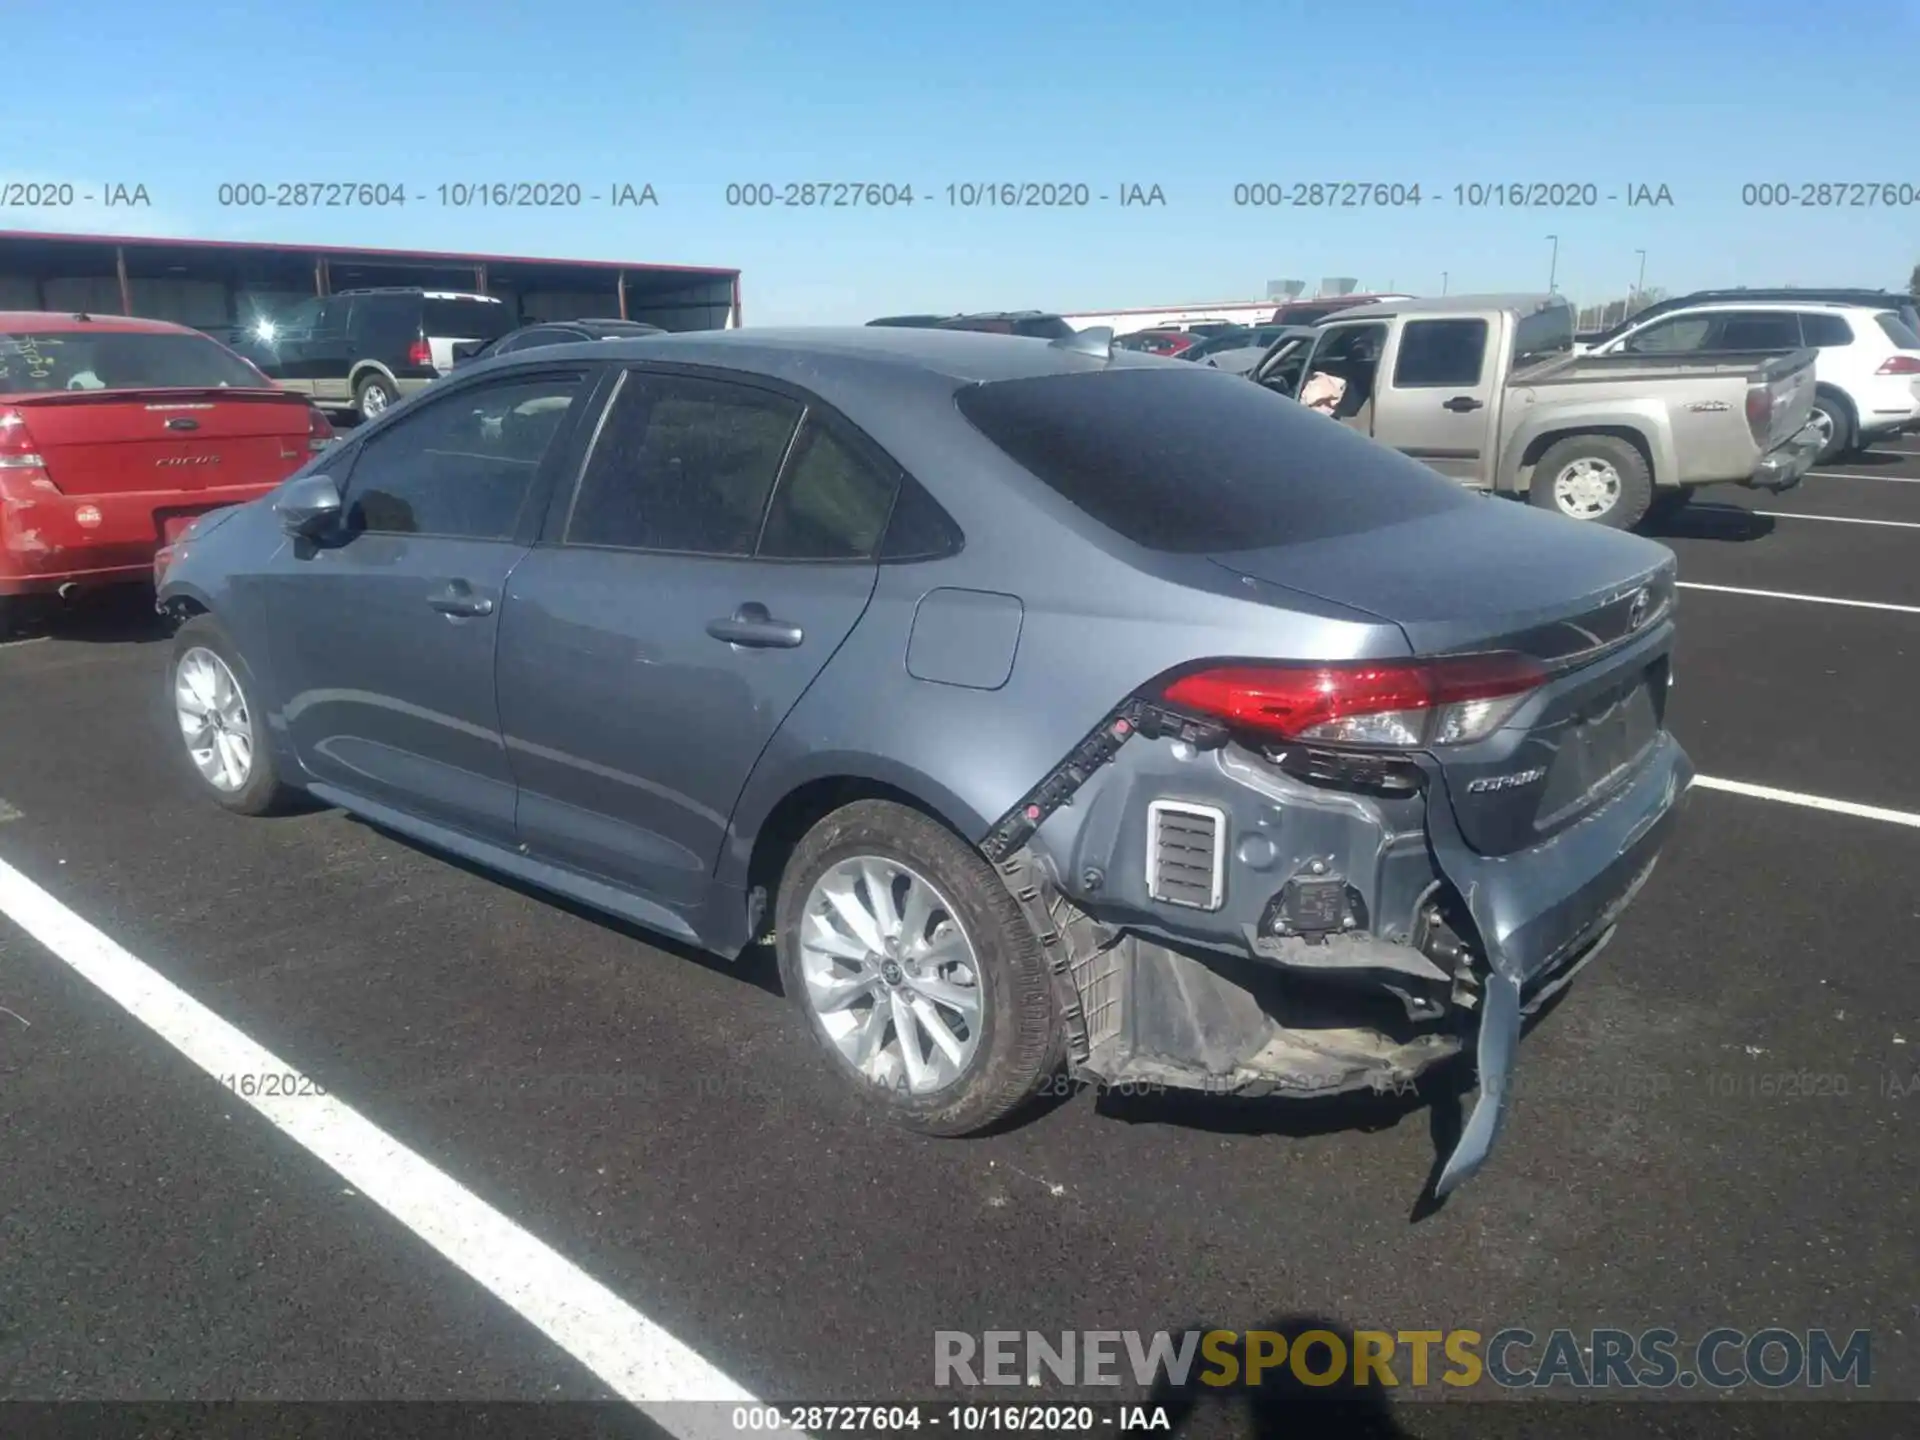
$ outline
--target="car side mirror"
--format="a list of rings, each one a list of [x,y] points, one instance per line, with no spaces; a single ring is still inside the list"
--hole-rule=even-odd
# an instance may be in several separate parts
[[[314,538],[324,533],[339,521],[342,513],[342,498],[338,487],[331,477],[322,472],[301,477],[290,483],[274,503],[274,510],[286,532],[297,537]]]

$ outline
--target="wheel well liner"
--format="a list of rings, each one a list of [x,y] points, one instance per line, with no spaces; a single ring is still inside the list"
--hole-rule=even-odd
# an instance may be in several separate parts
[[[1653,456],[1645,436],[1630,426],[1599,426],[1577,425],[1567,429],[1548,432],[1532,438],[1521,458],[1520,468],[1527,476],[1527,489],[1531,487],[1531,471],[1550,448],[1561,441],[1588,435],[1600,435],[1622,440],[1634,446],[1646,464],[1649,478],[1657,483]]]

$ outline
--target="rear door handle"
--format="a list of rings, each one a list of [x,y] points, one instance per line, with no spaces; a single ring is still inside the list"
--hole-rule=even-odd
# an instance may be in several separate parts
[[[443,589],[430,597],[428,602],[432,608],[446,615],[456,617],[484,617],[494,612],[494,601],[489,597],[476,594],[469,583],[463,580],[453,580]]]
[[[711,637],[736,645],[757,648],[796,648],[803,642],[804,632],[800,626],[773,619],[765,606],[754,601],[738,606],[733,616],[709,621],[705,629]]]
[[[1456,413],[1463,413],[1483,408],[1485,402],[1470,396],[1463,395],[1453,397],[1443,403],[1443,408]]]

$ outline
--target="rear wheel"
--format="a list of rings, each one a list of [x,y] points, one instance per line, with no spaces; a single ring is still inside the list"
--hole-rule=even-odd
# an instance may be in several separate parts
[[[209,614],[188,618],[176,631],[169,671],[169,696],[189,767],[207,793],[221,806],[240,814],[263,815],[288,807],[297,794],[278,779],[269,745],[266,725],[252,677],[237,650]]]
[[[1654,496],[1648,464],[1639,450],[1626,440],[1602,433],[1568,437],[1552,445],[1535,464],[1529,490],[1532,503],[1571,518],[1625,530],[1637,525],[1646,514]]]
[[[1822,443],[1815,464],[1831,463],[1852,449],[1856,443],[1856,422],[1852,411],[1845,401],[1832,394],[1822,392],[1817,394],[1809,417],[1820,433]]]
[[[860,801],[829,814],[804,837],[785,868],[776,909],[777,946],[783,983],[837,1069],[894,1118],[913,1128],[940,1135],[965,1135],[988,1127],[1030,1100],[1055,1064],[1062,1025],[1043,952],[1010,892],[979,853],[927,816],[891,801]]]
[[[354,392],[356,413],[363,422],[376,419],[397,400],[398,396],[392,382],[378,374],[367,374],[356,383]]]

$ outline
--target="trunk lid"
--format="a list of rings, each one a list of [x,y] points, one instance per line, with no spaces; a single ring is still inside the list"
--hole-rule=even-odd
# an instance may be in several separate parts
[[[287,391],[220,388],[64,391],[10,397],[3,403],[21,413],[53,484],[68,497],[274,484],[307,458],[310,417],[305,399]]]
[[[1459,831],[1482,854],[1507,854],[1539,843],[1597,808],[1636,771],[1664,726],[1675,573],[1674,556],[1656,543],[1490,498],[1481,505],[1300,545],[1212,555],[1212,561],[1240,574],[1367,612],[1398,626],[1418,656],[1513,650],[1541,662],[1550,676],[1502,728],[1482,742],[1433,750]]]

